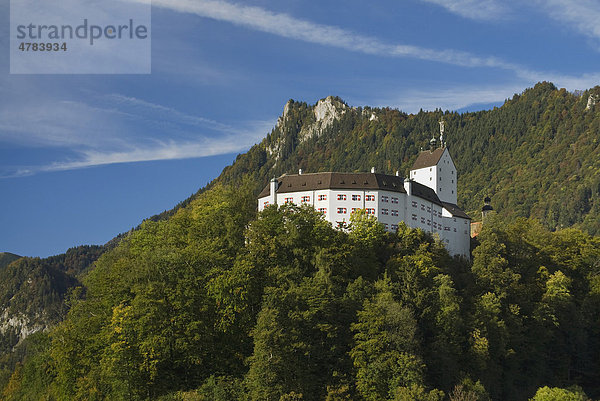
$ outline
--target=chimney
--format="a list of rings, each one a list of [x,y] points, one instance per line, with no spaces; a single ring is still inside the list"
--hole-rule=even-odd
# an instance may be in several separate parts
[[[277,180],[276,178],[272,178],[270,182],[270,195],[269,200],[270,204],[276,204],[276,200]]]
[[[302,171],[303,172],[301,168],[300,168],[298,172],[299,175],[302,175]]]
[[[395,176],[399,177],[399,171],[398,170],[395,172]]]
[[[411,196],[412,195],[411,186],[411,181],[410,179],[406,179],[405,181],[404,179],[404,188],[407,194],[407,195]]]
[[[375,173],[375,167],[372,167],[371,169],[371,173]]]

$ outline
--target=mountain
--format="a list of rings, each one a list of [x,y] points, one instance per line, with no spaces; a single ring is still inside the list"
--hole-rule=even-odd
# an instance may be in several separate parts
[[[70,289],[80,284],[79,277],[107,248],[103,246],[81,246],[69,249],[66,253],[44,259],[25,257],[4,253],[1,260],[9,260],[13,258],[13,262],[0,269],[0,356],[8,352],[21,341],[31,334],[41,330],[46,330],[62,320],[67,310],[65,299]]]
[[[20,258],[21,258],[21,256],[14,254],[6,252],[0,252],[0,269],[1,269],[7,266],[14,261]]]
[[[543,385],[582,385],[590,395],[600,396],[597,316],[600,309],[600,239],[589,235],[600,233],[600,161],[597,138],[600,127],[599,87],[573,94],[548,83],[541,83],[506,101],[502,107],[476,113],[422,112],[412,115],[390,108],[352,107],[332,95],[312,105],[290,99],[272,131],[195,195],[103,247],[81,247],[48,259],[22,258],[0,270],[2,349],[14,351],[0,359],[0,389],[5,399],[159,399],[360,399],[440,399],[446,394],[463,392],[465,399],[521,400]],[[380,172],[407,174],[418,153],[437,132],[442,117],[446,124],[446,141],[459,172],[459,205],[477,219],[485,195],[491,196],[497,215],[484,226],[472,262],[450,258],[441,245],[425,233],[402,226],[397,235],[387,235],[372,221],[358,217],[352,233],[337,232],[314,211],[290,206],[256,215],[256,195],[271,178],[288,172],[367,171],[373,166]]]
[[[276,126],[264,140],[237,158],[233,165],[226,167],[215,183],[237,183],[244,177],[250,177],[259,192],[271,178],[286,173],[295,173],[301,168],[306,172],[340,171],[345,172],[369,171],[373,166],[380,172],[393,174],[397,171],[406,176],[420,149],[426,147],[432,135],[437,137],[441,118],[446,122],[445,140],[458,170],[458,204],[475,219],[479,219],[484,197],[490,196],[494,208],[500,216],[512,221],[518,217],[535,217],[551,230],[575,226],[594,234],[600,234],[600,107],[592,100],[600,96],[600,87],[572,93],[544,81],[507,100],[502,107],[491,110],[462,114],[439,110],[411,115],[389,108],[350,107],[338,97],[328,97],[312,105],[291,100],[286,104]]]

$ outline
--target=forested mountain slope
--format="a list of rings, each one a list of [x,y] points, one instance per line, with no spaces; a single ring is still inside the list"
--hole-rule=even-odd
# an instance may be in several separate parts
[[[526,400],[542,387],[582,386],[590,396],[600,397],[600,366],[598,316],[600,309],[600,238],[588,235],[599,232],[600,155],[598,149],[600,105],[587,107],[590,94],[600,95],[600,87],[576,95],[542,82],[493,110],[465,114],[437,111],[409,115],[393,109],[354,108],[331,96],[313,106],[289,100],[274,130],[195,196],[102,247],[90,247],[48,259],[22,258],[0,270],[0,301],[10,327],[23,314],[40,330],[0,361],[0,389],[3,399],[322,400]],[[396,234],[386,234],[375,221],[358,212],[350,233],[335,230],[314,210],[289,206],[256,214],[256,195],[272,177],[298,171],[368,171],[373,165],[381,172],[407,174],[419,151],[437,131],[440,118],[446,121],[446,139],[459,173],[459,204],[476,218],[484,195],[490,195],[498,215],[485,224],[471,262],[453,258],[428,234],[402,226]],[[580,389],[541,389],[541,393],[569,394],[583,400]],[[21,338],[22,329],[2,344],[8,350]],[[49,328],[61,319],[69,308],[67,317],[56,328]]]
[[[21,256],[14,254],[6,252],[0,252],[0,269],[6,266],[16,260],[20,258],[21,258]]]
[[[65,297],[71,287],[79,284],[79,275],[88,267],[105,251],[105,247],[99,246],[82,246],[69,249],[66,253],[44,259],[25,257],[18,258],[0,270],[0,357],[11,350],[16,344],[32,333],[46,329],[61,321],[67,310],[65,302]]]
[[[269,179],[285,173],[296,173],[300,167],[306,172],[331,171],[368,171],[374,165],[378,171],[393,174],[398,170],[406,176],[420,149],[426,146],[433,135],[438,136],[438,121],[443,118],[446,122],[446,141],[458,170],[458,204],[477,220],[484,196],[491,196],[493,205],[500,216],[513,220],[517,217],[536,217],[549,229],[575,226],[597,235],[600,231],[600,104],[587,108],[590,94],[600,96],[600,87],[574,94],[548,83],[541,83],[506,101],[502,107],[473,113],[463,113],[435,111],[409,115],[395,109],[381,108],[351,108],[338,98],[329,97],[312,106],[291,100],[287,104],[276,126],[264,140],[237,158],[234,164],[225,169],[216,182],[233,183],[248,175],[261,190]]]
[[[567,388],[578,384],[589,396],[600,397],[600,334],[597,326],[600,309],[600,239],[574,229],[549,232],[531,219],[507,224],[499,218],[490,218],[485,224],[472,262],[450,258],[444,247],[428,234],[401,224],[397,233],[386,233],[373,217],[360,212],[353,215],[351,232],[337,231],[310,207],[270,207],[257,216],[252,182],[233,187],[213,186],[167,219],[159,222],[148,221],[100,257],[70,301],[71,308],[65,320],[48,333],[41,332],[27,339],[23,363],[0,376],[3,399],[186,400],[245,401],[334,400],[391,401],[528,400],[543,386]],[[539,392],[571,395],[569,399],[586,400],[579,390],[541,388]]]

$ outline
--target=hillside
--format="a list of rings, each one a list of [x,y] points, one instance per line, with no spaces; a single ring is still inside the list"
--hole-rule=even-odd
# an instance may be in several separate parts
[[[48,259],[22,258],[0,271],[0,300],[3,313],[3,351],[15,350],[0,360],[0,390],[7,400],[39,398],[82,399],[348,400],[440,400],[444,399],[523,400],[542,386],[582,386],[589,395],[600,396],[598,354],[599,267],[600,231],[600,161],[597,138],[600,131],[600,105],[587,107],[589,95],[600,93],[600,87],[574,95],[543,82],[509,100],[500,108],[475,113],[425,112],[411,115],[389,108],[354,108],[331,96],[311,105],[290,100],[273,130],[205,188],[170,211],[153,217],[131,232],[102,247],[81,247]],[[440,118],[446,120],[446,139],[459,173],[459,204],[476,218],[484,196],[490,195],[497,214],[483,229],[471,263],[451,258],[430,235],[402,226],[397,234],[385,234],[371,219],[358,216],[350,234],[334,230],[313,211],[292,206],[256,215],[256,195],[272,177],[296,171],[368,171],[373,165],[381,172],[407,174],[419,151],[437,131]]]
[[[97,246],[81,246],[69,249],[66,253],[44,259],[25,257],[20,257],[0,270],[0,357],[11,350],[16,344],[34,332],[47,329],[61,321],[67,310],[65,298],[69,290],[79,283],[79,275],[83,272],[105,251],[105,247]]]
[[[600,234],[600,151],[598,137],[600,130],[600,104],[587,108],[590,94],[600,94],[600,86],[574,95],[549,83],[541,83],[506,101],[503,106],[492,110],[461,114],[447,111],[421,112],[413,116],[390,108],[350,107],[339,98],[329,97],[312,106],[305,103],[289,100],[273,131],[260,143],[238,157],[233,165],[226,168],[216,182],[235,183],[249,176],[259,192],[270,178],[286,173],[296,173],[300,167],[306,172],[335,171],[368,171],[374,165],[378,171],[393,174],[398,170],[406,176],[421,147],[426,147],[430,138],[439,131],[438,121],[443,118],[446,122],[446,140],[458,170],[458,204],[477,220],[484,196],[491,196],[493,205],[499,215],[511,221],[518,217],[535,217],[551,230],[568,227],[578,227],[592,234]]]
[[[212,186],[168,219],[158,222],[148,221],[97,260],[94,269],[80,279],[86,290],[76,292],[66,319],[52,330],[29,337],[15,352],[24,356],[24,364],[0,372],[0,388],[5,400],[45,399],[262,401],[267,400],[388,400],[392,401],[527,400],[537,391],[572,395],[571,399],[586,400],[573,385],[581,386],[589,396],[600,397],[598,312],[600,308],[600,239],[573,229],[550,233],[533,220],[521,220],[508,224],[497,217],[486,221],[472,263],[450,258],[444,247],[431,236],[401,224],[397,234],[386,233],[373,217],[360,212],[353,215],[351,232],[337,231],[310,207],[270,207],[258,215],[250,181],[234,187]]]
[[[7,266],[14,261],[20,258],[21,258],[21,256],[14,254],[6,252],[0,252],[0,269],[1,269]]]

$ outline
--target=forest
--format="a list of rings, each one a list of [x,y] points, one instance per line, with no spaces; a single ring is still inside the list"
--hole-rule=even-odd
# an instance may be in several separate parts
[[[401,225],[396,234],[386,233],[372,216],[355,212],[349,232],[333,229],[316,210],[295,206],[271,207],[257,215],[252,185],[247,181],[240,187],[214,186],[164,221],[147,221],[112,250],[105,252],[69,293],[67,318],[50,331],[37,333],[24,340],[25,356],[3,384],[3,399],[10,400],[392,400],[519,400],[587,399],[600,396],[599,334],[600,298],[600,239],[574,228],[551,232],[534,219],[518,219],[507,225],[498,215],[486,220],[470,261],[450,257],[443,246],[429,234]]]
[[[600,399],[600,240],[600,149],[600,106],[586,107],[589,94],[600,94],[600,87],[573,94],[542,82],[492,110],[462,114],[438,110],[411,115],[390,108],[350,107],[337,97],[332,100],[342,111],[330,127],[316,126],[314,106],[292,100],[270,134],[224,170],[219,177],[173,209],[147,219],[140,226],[102,246],[79,247],[47,259],[6,256],[0,270],[0,303],[4,314],[0,326],[0,398],[7,400],[400,400],[453,401],[530,400],[539,401]],[[435,133],[442,117],[446,123],[447,144],[459,172],[459,205],[477,220],[484,196],[491,196],[495,211],[472,244],[472,260],[452,258],[434,236],[401,224],[396,234],[386,233],[372,217],[355,212],[349,231],[335,230],[314,210],[289,205],[256,213],[256,195],[271,178],[285,173],[327,171],[368,171],[372,165],[382,172],[406,174],[421,149]],[[9,318],[25,319],[28,335],[4,324]]]

